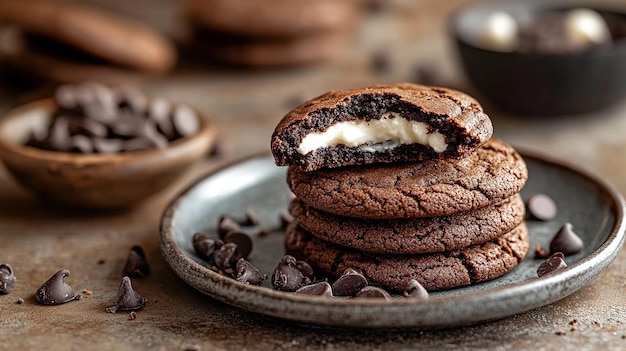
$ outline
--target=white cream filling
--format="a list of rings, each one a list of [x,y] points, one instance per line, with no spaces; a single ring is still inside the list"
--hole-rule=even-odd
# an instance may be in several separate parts
[[[392,148],[402,144],[410,144],[417,143],[431,147],[435,152],[440,153],[446,151],[447,145],[443,134],[435,131],[430,132],[427,124],[416,121],[409,121],[396,112],[387,112],[382,114],[380,119],[374,119],[367,121],[359,120],[340,122],[331,126],[324,131],[307,134],[302,140],[296,151],[303,155],[321,148],[343,145],[350,147],[364,146],[363,150],[373,152]]]

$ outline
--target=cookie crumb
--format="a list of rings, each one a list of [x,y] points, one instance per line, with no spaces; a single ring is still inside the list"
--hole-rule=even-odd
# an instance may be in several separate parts
[[[104,259],[99,259],[97,262],[98,265],[102,265],[106,263],[106,260]]]
[[[541,246],[542,245],[536,244],[535,249],[534,259],[544,259],[548,257],[549,257],[549,253]]]
[[[134,311],[132,311],[129,313],[128,320],[135,320],[137,317],[137,313]]]
[[[19,297],[16,302],[16,303],[21,305],[22,304],[24,303],[24,299],[20,297]]]
[[[93,293],[92,291],[87,289],[83,289],[82,293],[86,295],[92,295]]]
[[[556,330],[555,335],[562,336],[566,335],[566,332],[561,331],[557,331]]]

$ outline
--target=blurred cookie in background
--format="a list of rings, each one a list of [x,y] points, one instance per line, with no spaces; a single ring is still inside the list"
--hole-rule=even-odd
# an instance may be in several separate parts
[[[191,34],[185,50],[191,55],[217,63],[258,68],[301,65],[329,60],[337,56],[348,43],[362,8],[359,0],[267,0],[245,1],[213,0],[187,0],[182,2],[184,16],[191,29]]]
[[[0,61],[3,70],[16,76],[59,83],[95,80],[110,83],[119,83],[136,80],[148,75],[162,74],[173,68],[177,59],[177,54],[173,45],[169,39],[143,24],[126,19],[117,15],[86,7],[63,2],[39,0],[27,1],[0,0],[0,21],[3,25],[4,34],[0,36]]]

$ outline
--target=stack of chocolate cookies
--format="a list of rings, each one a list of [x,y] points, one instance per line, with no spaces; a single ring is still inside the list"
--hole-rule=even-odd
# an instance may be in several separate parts
[[[192,52],[216,62],[227,64],[261,68],[262,67],[291,66],[316,62],[332,58],[340,52],[345,43],[354,24],[360,2],[352,0],[258,0],[245,2],[228,0],[185,0],[184,5],[184,13],[193,29],[193,37],[190,45]]]
[[[527,169],[521,156],[509,145],[492,137],[492,122],[474,99],[458,91],[404,83],[328,93],[305,103],[287,114],[278,125],[272,137],[271,147],[277,165],[289,167],[287,177],[289,187],[296,196],[288,208],[296,220],[286,229],[285,243],[287,252],[309,263],[321,273],[337,277],[349,268],[360,271],[372,285],[402,292],[413,278],[429,290],[448,289],[494,279],[512,270],[525,256],[529,247],[529,237],[524,221],[524,204],[519,194],[527,179]]]

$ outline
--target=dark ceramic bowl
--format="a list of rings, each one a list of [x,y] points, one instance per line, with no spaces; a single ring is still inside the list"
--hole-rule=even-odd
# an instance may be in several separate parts
[[[206,119],[200,117],[200,128],[196,134],[173,141],[166,148],[115,154],[95,155],[55,152],[24,146],[30,131],[45,128],[55,106],[53,100],[49,99],[34,102],[10,111],[0,119],[0,156],[6,168],[21,185],[48,200],[59,203],[81,208],[100,209],[119,209],[134,205],[161,191],[177,179],[194,163],[206,155],[215,139],[215,129]]]
[[[603,16],[623,23],[622,28],[626,28],[626,6],[621,10],[601,8],[591,2],[587,5],[567,5],[563,2],[531,1],[501,1],[473,4],[459,10],[450,19],[451,33],[455,41],[462,64],[470,81],[481,94],[504,110],[514,113],[532,115],[550,115],[576,113],[595,110],[608,106],[624,97],[626,90],[626,38],[618,38],[610,45],[576,53],[558,54],[507,52],[496,52],[479,47],[479,35],[488,16],[497,11],[503,11],[517,18],[530,18],[544,12],[581,8],[593,9]],[[610,29],[615,37],[614,28]]]

